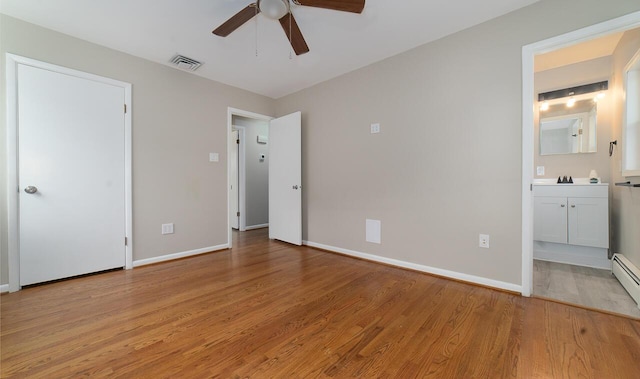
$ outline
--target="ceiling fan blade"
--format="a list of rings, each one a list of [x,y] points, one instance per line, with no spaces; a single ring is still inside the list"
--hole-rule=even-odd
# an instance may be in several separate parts
[[[338,11],[342,11],[356,13],[362,13],[365,5],[365,0],[299,0],[296,2],[300,5],[322,8],[334,10]]]
[[[251,19],[260,11],[255,2],[244,8],[218,27],[212,33],[222,37],[225,37]]]
[[[287,37],[291,42],[292,47],[296,54],[296,55],[300,55],[309,52],[309,48],[301,32],[295,19],[291,13],[286,14],[286,15],[279,19],[281,25]]]

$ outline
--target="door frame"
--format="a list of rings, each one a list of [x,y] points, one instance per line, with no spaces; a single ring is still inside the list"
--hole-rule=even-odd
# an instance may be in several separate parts
[[[132,132],[131,124],[132,118],[132,109],[131,84],[124,82],[80,71],[12,54],[6,52],[6,89],[7,161],[7,195],[8,217],[8,255],[9,291],[14,292],[20,290],[19,277],[20,270],[19,239],[19,229],[18,146],[17,93],[18,88],[17,75],[17,66],[21,64],[58,73],[111,85],[124,89],[125,98],[123,106],[127,106],[124,114],[125,140],[125,165],[124,169],[125,181],[125,236],[127,240],[125,247],[125,269],[133,268],[132,207]]]
[[[231,172],[231,165],[232,163],[230,157],[233,146],[232,144],[233,116],[238,116],[265,121],[271,121],[274,117],[264,115],[231,107],[228,107],[227,114],[227,193],[227,220],[228,242],[228,248],[232,249],[232,231],[230,219],[232,210],[231,199]],[[240,207],[241,217],[239,226],[243,225],[242,221],[245,220],[244,225],[246,230],[246,218],[243,220],[243,212],[245,204],[241,200]],[[243,182],[239,187],[242,192],[245,186]],[[238,179],[240,180],[244,180],[244,174]],[[240,156],[244,156],[244,151],[242,151]],[[243,143],[241,139],[241,145]]]
[[[527,45],[522,47],[522,198],[522,296],[531,296],[533,285],[533,195],[532,190],[534,162],[534,59],[535,55],[546,53],[578,43],[583,42],[612,33],[624,31],[635,28],[640,27],[640,10],[620,17]]]
[[[246,129],[242,126],[232,125],[232,131],[234,129],[238,131],[238,137],[240,141],[238,148],[238,165],[237,169],[238,175],[238,211],[240,214],[238,222],[238,231],[246,231],[246,149],[245,141]],[[230,148],[234,148],[232,144]],[[233,140],[231,142],[233,145]]]

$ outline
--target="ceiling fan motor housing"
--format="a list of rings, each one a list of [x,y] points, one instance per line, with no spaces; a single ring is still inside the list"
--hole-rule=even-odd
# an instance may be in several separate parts
[[[288,13],[290,8],[289,1],[287,0],[257,0],[257,6],[261,13],[270,18],[278,20]]]

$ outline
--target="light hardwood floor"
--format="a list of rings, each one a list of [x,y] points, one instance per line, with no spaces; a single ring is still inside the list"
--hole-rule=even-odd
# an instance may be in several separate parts
[[[534,295],[559,300],[565,302],[640,318],[640,310],[635,302],[616,278],[612,275],[610,270],[605,270],[538,260],[534,260]]]
[[[230,250],[160,264],[48,284],[1,296],[1,377],[57,378],[78,377],[172,378],[299,378],[303,377],[340,378],[637,378],[640,371],[640,321],[595,312],[538,299],[533,299],[303,247],[268,240],[264,229],[243,233]]]

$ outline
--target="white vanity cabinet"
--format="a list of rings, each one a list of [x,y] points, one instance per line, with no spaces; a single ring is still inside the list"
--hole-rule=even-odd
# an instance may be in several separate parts
[[[608,267],[607,250],[609,246],[609,223],[608,184],[547,184],[539,185],[533,185],[534,202],[534,257],[545,260],[596,267]]]
[[[608,195],[608,184],[598,184],[592,185],[560,184],[556,185],[534,185],[534,239],[540,241],[604,248],[609,248]]]

